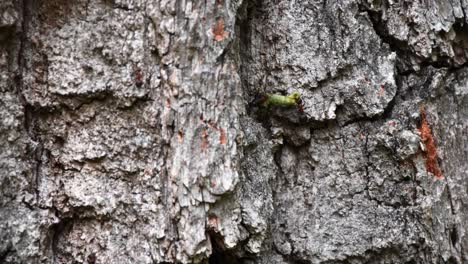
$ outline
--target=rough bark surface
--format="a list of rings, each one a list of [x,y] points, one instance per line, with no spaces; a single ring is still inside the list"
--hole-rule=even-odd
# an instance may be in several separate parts
[[[350,0],[210,0],[206,1],[174,0],[1,0],[0,13],[0,263],[468,263],[468,1]],[[263,107],[251,102],[262,93],[301,93],[303,108]]]

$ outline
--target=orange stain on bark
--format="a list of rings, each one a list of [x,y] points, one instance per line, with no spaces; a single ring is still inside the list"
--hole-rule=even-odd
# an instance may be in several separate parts
[[[201,138],[202,136],[201,143],[201,150],[204,151],[206,150],[208,143],[208,134],[206,129],[203,129],[202,132]]]
[[[216,41],[220,41],[224,39],[227,35],[227,32],[224,31],[225,25],[225,23],[224,18],[221,17],[217,19],[215,24],[212,29],[212,32]]]
[[[444,178],[442,173],[438,166],[437,159],[437,151],[432,134],[432,132],[427,121],[426,113],[424,107],[420,107],[421,122],[420,126],[418,130],[421,136],[422,141],[425,146],[425,151],[423,154],[425,159],[425,163],[426,171],[432,173],[436,177],[440,179]]]
[[[219,132],[220,134],[219,140],[222,145],[226,144],[226,137],[225,130],[223,128],[217,127],[216,123],[214,121],[210,120],[207,123],[207,124],[209,128]]]
[[[225,143],[226,145],[226,137],[225,132],[223,128],[221,128],[219,129],[220,133],[220,136],[219,141],[220,139],[220,144],[224,145]]]

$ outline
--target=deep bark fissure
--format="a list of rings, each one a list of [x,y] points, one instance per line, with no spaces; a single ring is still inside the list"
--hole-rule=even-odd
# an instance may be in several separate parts
[[[9,254],[13,254],[14,252],[13,248],[12,247],[11,243],[9,243],[4,251],[0,252],[0,262],[3,263],[4,263],[7,258]]]
[[[33,163],[31,175],[32,177],[30,184],[30,191],[35,194],[36,202],[39,198],[39,189],[41,169],[42,164],[43,144],[38,131],[37,124],[37,120],[42,112],[41,110],[27,102],[23,94],[25,87],[24,77],[28,70],[26,54],[30,51],[31,47],[28,37],[29,31],[29,24],[31,23],[33,8],[32,9],[33,2],[30,0],[23,0],[21,3],[20,9],[22,13],[21,22],[21,29],[19,38],[18,63],[18,71],[16,77],[16,84],[18,88],[17,93],[20,100],[23,106],[24,112],[24,123],[23,125],[30,138],[37,145],[29,147],[30,156]]]
[[[208,236],[210,240],[210,242],[212,246],[212,253],[209,258],[208,261],[209,264],[238,264],[242,263],[239,258],[235,256],[233,250],[227,250],[226,247],[223,242],[224,238],[217,233],[212,230],[208,230]]]
[[[453,71],[466,67],[468,64],[468,60],[456,66],[450,57],[442,57],[435,61],[430,60],[416,55],[411,49],[407,42],[400,40],[389,34],[385,28],[386,24],[382,20],[383,12],[371,10],[366,4],[360,3],[359,5],[360,9],[367,13],[373,27],[374,31],[384,43],[388,45],[392,51],[396,52],[399,58],[399,62],[406,63],[414,59],[418,62],[418,66],[421,68],[433,67],[439,69],[444,69],[446,68]],[[467,23],[464,22],[460,24],[458,23],[454,24],[454,31],[463,34],[468,31]],[[400,74],[406,74],[418,72],[411,67],[404,70],[403,69],[399,69]],[[464,14],[464,9],[462,7],[463,12]]]
[[[51,251],[52,255],[53,263],[61,263],[62,260],[57,260],[57,256],[62,253],[60,252],[59,251],[59,241],[62,237],[64,233],[69,231],[73,226],[73,223],[71,219],[61,219],[60,222],[52,226],[51,227],[49,232],[51,233]]]

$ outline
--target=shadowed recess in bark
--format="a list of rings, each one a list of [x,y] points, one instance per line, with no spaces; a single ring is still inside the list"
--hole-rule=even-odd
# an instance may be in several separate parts
[[[209,264],[239,264],[241,263],[238,258],[234,255],[232,251],[227,250],[224,244],[222,236],[214,231],[211,230],[207,232],[212,246],[212,253],[210,257],[209,258]]]

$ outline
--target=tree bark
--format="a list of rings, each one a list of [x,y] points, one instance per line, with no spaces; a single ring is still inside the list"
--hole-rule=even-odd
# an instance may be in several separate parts
[[[323,0],[212,0],[208,1],[174,0],[1,0],[0,13],[0,263],[468,263],[468,15],[468,0],[427,1]],[[299,91],[302,103],[292,107],[262,106],[255,99],[265,94],[288,94]]]

